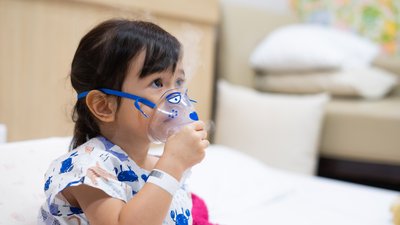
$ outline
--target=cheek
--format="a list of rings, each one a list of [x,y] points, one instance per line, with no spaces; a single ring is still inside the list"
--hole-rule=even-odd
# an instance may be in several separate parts
[[[129,101],[121,101],[121,105],[120,105],[118,113],[117,112],[118,127],[124,130],[124,132],[128,132],[133,129],[137,129],[139,128],[141,123],[142,123],[141,118],[140,119],[141,114],[135,107],[133,102]]]
[[[151,117],[154,111],[155,110],[145,105],[141,104],[141,106],[140,106],[142,110],[147,116],[149,118]],[[141,116],[144,118],[146,117],[138,110],[136,110],[140,115]]]
[[[147,132],[149,122],[152,115],[154,111],[153,109],[144,105],[141,105],[141,108],[143,112],[148,116],[146,118],[140,111],[135,108],[135,115],[136,119],[142,128]]]
[[[121,104],[119,116],[118,121],[119,126],[123,131],[132,135],[143,136],[141,137],[147,136],[148,125],[150,120],[149,118],[144,117],[144,115],[134,106],[134,102],[130,101],[128,101]],[[145,105],[141,105],[141,109],[150,117],[153,111],[153,110]]]

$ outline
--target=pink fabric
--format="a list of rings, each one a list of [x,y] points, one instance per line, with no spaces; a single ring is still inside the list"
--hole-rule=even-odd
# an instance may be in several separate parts
[[[192,193],[191,195],[192,199],[193,206],[192,211],[193,225],[218,225],[216,224],[210,223],[209,219],[208,210],[206,205],[203,199],[202,199],[198,196]]]

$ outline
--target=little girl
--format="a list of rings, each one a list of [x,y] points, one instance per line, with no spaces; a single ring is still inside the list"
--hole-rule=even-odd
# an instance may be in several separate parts
[[[192,224],[192,203],[190,194],[185,188],[183,175],[186,170],[201,161],[209,144],[204,123],[200,121],[195,121],[183,127],[168,137],[164,146],[163,154],[159,157],[147,154],[151,143],[148,136],[149,118],[161,96],[170,89],[183,89],[186,76],[182,67],[182,47],[176,38],[158,26],[148,22],[124,20],[109,20],[100,24],[86,34],[80,42],[73,59],[71,69],[71,84],[79,96],[74,108],[73,119],[75,123],[74,134],[71,145],[73,150],[53,161],[45,175],[45,189],[46,199],[39,213],[39,224],[86,224],[97,225],[142,224],[146,225],[177,224],[183,225]]]

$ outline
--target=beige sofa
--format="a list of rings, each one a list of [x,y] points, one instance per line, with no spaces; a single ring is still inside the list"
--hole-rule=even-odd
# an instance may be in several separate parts
[[[397,175],[400,171],[400,86],[396,88],[390,95],[381,100],[369,101],[361,99],[340,99],[334,98],[328,103],[320,143],[320,161],[319,174],[344,179],[362,182],[366,181],[372,183],[383,183],[383,186],[400,189],[400,179]],[[299,22],[295,15],[288,13],[282,13],[252,6],[247,6],[242,3],[223,1],[221,5],[221,26],[219,39],[218,72],[219,76],[233,83],[253,87],[254,83],[255,72],[249,67],[249,57],[251,53],[264,36],[276,28],[285,25]],[[395,73],[400,76],[400,58],[382,56],[375,60],[374,65]]]

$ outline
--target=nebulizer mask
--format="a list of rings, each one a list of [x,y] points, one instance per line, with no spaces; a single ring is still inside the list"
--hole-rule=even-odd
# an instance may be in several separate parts
[[[113,95],[134,100],[134,106],[141,112],[144,117],[149,118],[148,137],[154,143],[165,143],[168,137],[178,131],[184,126],[198,120],[198,116],[192,103],[196,101],[190,99],[187,94],[187,90],[183,91],[180,89],[171,89],[163,94],[157,104],[154,103],[144,98],[129,93],[103,88],[98,90],[110,95]],[[149,117],[141,108],[140,103],[154,109]],[[90,91],[86,91],[78,94],[78,99],[84,98]]]
[[[171,89],[162,95],[151,116],[148,129],[148,136],[150,140],[154,143],[165,143],[168,137],[178,131],[184,126],[198,120],[198,116],[196,112],[192,103],[194,101],[189,98],[186,91],[183,92],[177,89]]]

